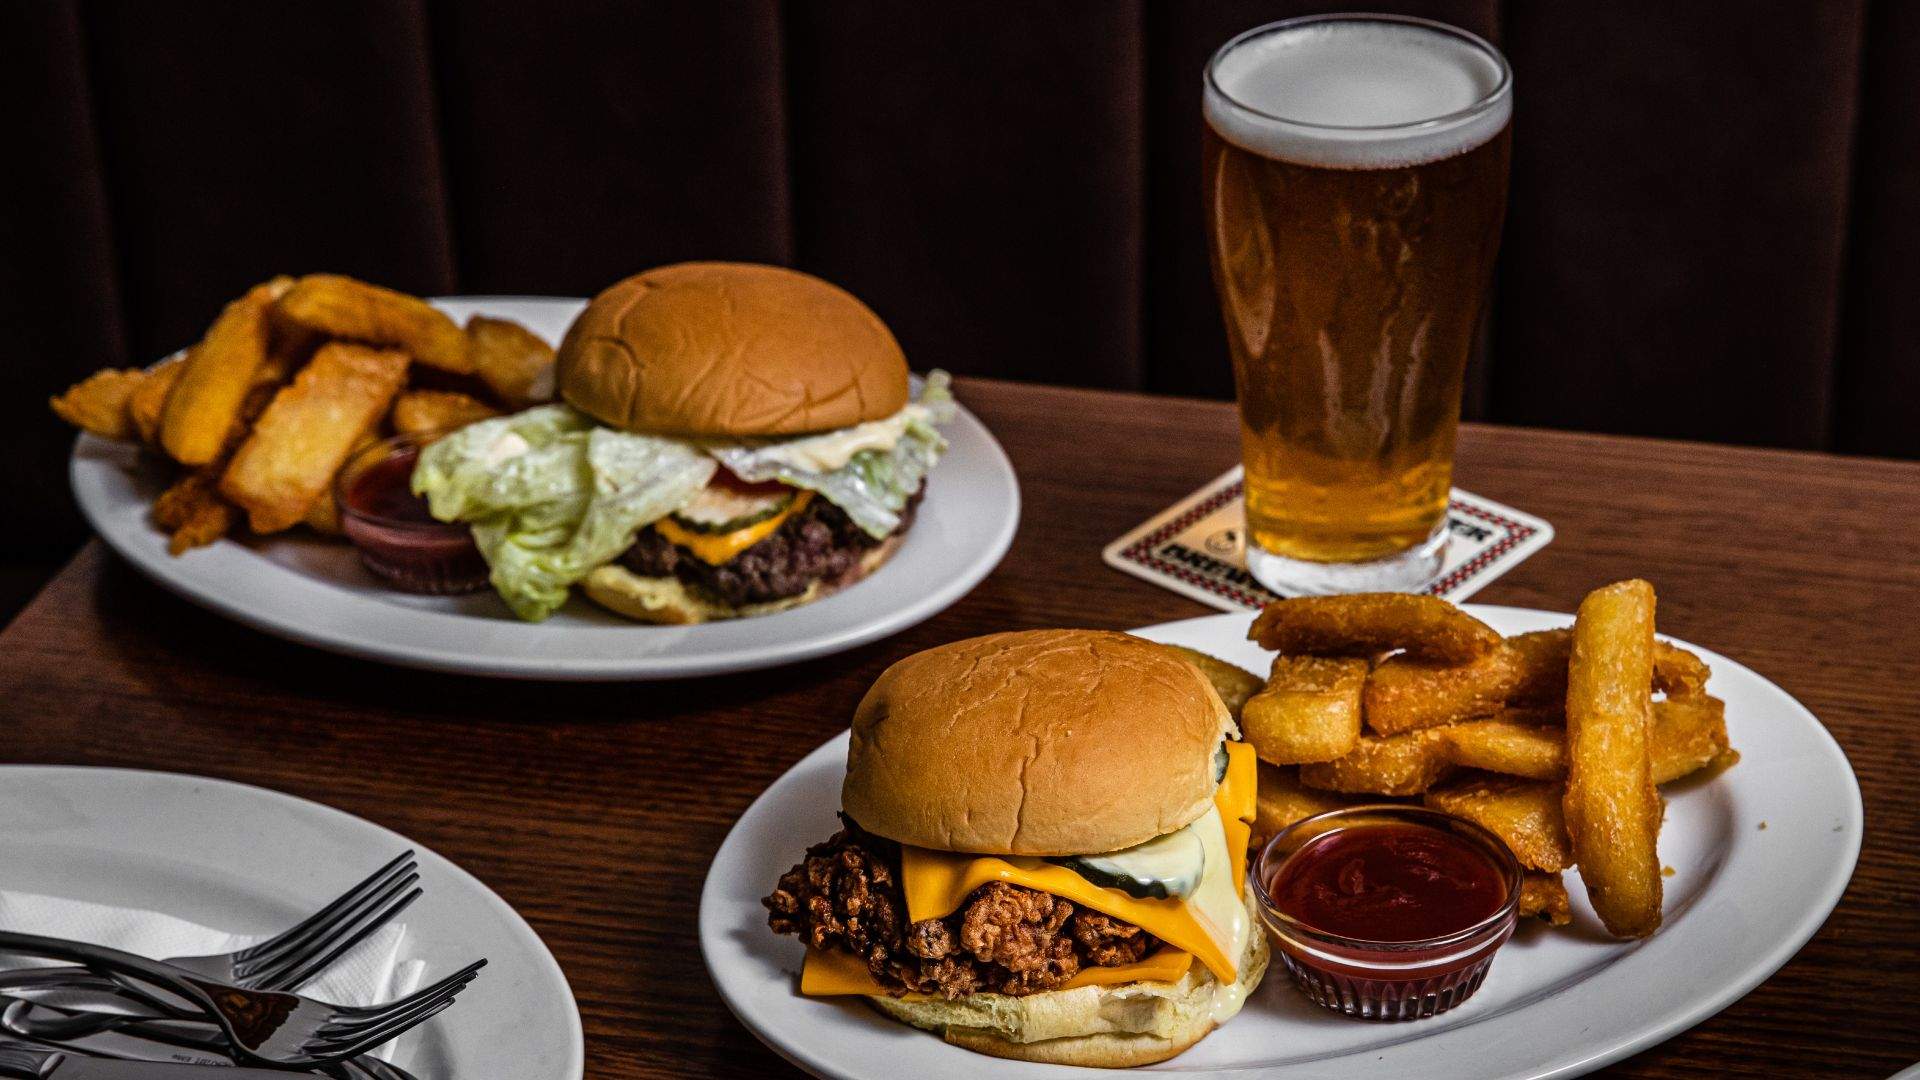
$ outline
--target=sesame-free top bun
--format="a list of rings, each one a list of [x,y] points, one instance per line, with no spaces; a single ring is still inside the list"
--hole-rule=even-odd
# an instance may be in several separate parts
[[[847,814],[864,829],[904,843],[947,851],[1045,856],[1101,853],[1132,846],[1190,824],[1211,806],[1217,789],[1216,754],[1234,722],[1205,677],[1170,650],[1140,638],[1109,631],[1042,630],[997,634],[955,642],[906,657],[883,672],[855,710],[842,803]]]
[[[890,416],[906,405],[909,395],[908,367],[899,345],[879,317],[847,291],[810,275],[776,266],[698,261],[661,267],[621,280],[595,297],[569,328],[556,355],[557,386],[562,399],[608,425],[640,432],[697,436],[773,436],[828,431]]]

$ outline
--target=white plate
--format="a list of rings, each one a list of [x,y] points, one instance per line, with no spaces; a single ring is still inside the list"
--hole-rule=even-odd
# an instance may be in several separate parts
[[[249,626],[310,645],[401,665],[461,673],[524,678],[586,680],[677,678],[765,667],[846,650],[910,627],[951,605],[994,569],[1011,542],[1020,516],[1018,482],[1002,448],[963,404],[955,420],[943,428],[951,447],[934,471],[915,523],[893,558],[874,575],[835,596],[775,615],[683,627],[636,625],[577,596],[544,624],[518,622],[490,590],[462,597],[424,597],[391,591],[362,567],[350,545],[299,533],[246,542],[226,540],[175,558],[166,551],[166,538],[148,519],[153,497],[165,486],[167,471],[132,446],[82,435],[69,469],[76,501],[99,535],[124,558],[173,592]],[[460,322],[477,312],[518,321],[556,342],[585,301],[547,298],[457,298],[435,302]]]
[[[585,1063],[580,1018],[567,981],[547,948],[518,914],[481,882],[443,857],[389,830],[335,809],[277,792],[211,778],[134,770],[49,766],[0,766],[0,862],[9,889],[157,911],[233,933],[272,934],[295,924],[365,875],[407,849],[415,851],[424,895],[402,916],[409,930],[402,957],[424,961],[429,982],[484,956],[489,964],[454,1007],[408,1036],[395,1063],[427,1080],[461,1077],[512,1077],[516,1080],[581,1080]]]
[[[1660,857],[1677,872],[1665,880],[1666,925],[1651,939],[1627,944],[1604,937],[1575,872],[1566,875],[1577,922],[1569,929],[1525,925],[1499,955],[1483,988],[1463,1006],[1432,1020],[1388,1025],[1351,1021],[1306,1002],[1277,963],[1239,1017],[1158,1070],[1366,1080],[1400,1076],[1538,1078],[1581,1074],[1661,1041],[1723,1009],[1772,974],[1817,930],[1847,886],[1861,843],[1862,811],[1858,785],[1840,748],[1812,714],[1779,688],[1739,663],[1696,649],[1713,667],[1711,690],[1726,701],[1729,733],[1743,760],[1718,778],[1670,785]],[[884,1017],[857,1000],[801,998],[794,989],[804,951],[796,940],[769,932],[760,899],[804,851],[833,832],[848,740],[844,733],[804,758],[755,802],[726,838],[707,876],[700,909],[701,945],[711,975],[730,1008],[751,1031],[788,1059],[818,1075],[845,1078],[1044,1077],[1113,1073],[987,1060]],[[1261,672],[1271,656],[1245,640],[1248,616],[1220,615],[1144,628],[1142,636],[1196,648]],[[1508,634],[1570,624],[1569,615],[1469,604],[1466,609]]]

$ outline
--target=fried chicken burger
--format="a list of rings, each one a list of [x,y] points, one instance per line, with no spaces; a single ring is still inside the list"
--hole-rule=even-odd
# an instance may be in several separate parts
[[[969,1049],[999,1057],[1085,1066],[1126,1067],[1172,1058],[1235,1015],[1268,966],[1267,944],[1249,908],[1245,858],[1255,806],[1255,759],[1210,683],[1177,654],[1146,640],[1114,632],[1050,630],[990,635],[908,656],[885,671],[861,701],[853,721],[840,832],[808,850],[765,900],[775,932],[796,934],[808,946],[799,987],[803,995],[862,995],[883,1012]]]
[[[765,265],[705,262],[665,266],[617,282],[592,300],[568,330],[555,357],[559,403],[471,425],[436,442],[422,454],[412,482],[439,520],[469,522],[501,598],[522,618],[541,620],[563,603],[573,585],[607,608],[640,621],[681,623],[772,613],[821,598],[870,574],[893,553],[912,521],[925,479],[947,445],[936,427],[954,412],[946,374],[933,371],[914,401],[905,356],[884,323],[854,296],[812,275]]]

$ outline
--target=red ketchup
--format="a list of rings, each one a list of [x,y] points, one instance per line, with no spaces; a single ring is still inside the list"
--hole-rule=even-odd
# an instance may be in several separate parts
[[[342,527],[369,569],[393,586],[412,593],[449,594],[473,591],[486,585],[489,571],[465,524],[437,522],[430,514],[425,500],[411,492],[410,480],[419,455],[419,441],[404,436],[367,447],[353,458],[341,473],[335,495],[340,505]]]
[[[1257,877],[1262,915],[1296,983],[1317,1003],[1364,1019],[1414,1019],[1436,1014],[1468,998],[1483,981],[1494,954],[1513,932],[1521,870],[1500,840],[1466,820],[1419,807],[1375,806],[1336,811],[1299,822],[1275,836],[1261,853]]]

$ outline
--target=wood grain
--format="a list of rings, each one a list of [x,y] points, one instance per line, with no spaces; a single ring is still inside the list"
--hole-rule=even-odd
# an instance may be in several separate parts
[[[520,909],[553,949],[580,1000],[592,1078],[792,1075],[727,1014],[708,981],[694,940],[695,902],[708,861],[737,815],[780,773],[843,726],[865,686],[887,663],[919,648],[979,632],[1056,624],[1122,628],[1207,613],[1207,609],[1104,567],[1100,547],[1235,462],[1238,442],[1231,408],[1222,404],[964,380],[958,394],[1002,439],[1022,477],[1025,517],[1011,553],[995,573],[950,610],[899,636],[831,658],[755,673],[670,684],[558,686],[486,681],[399,670],[316,652],[251,632],[170,596],[92,543],[0,637],[0,761],[132,766],[212,774],[320,800],[412,836],[463,864]],[[1610,1070],[1620,1076],[1884,1076],[1920,1058],[1920,1032],[1909,1007],[1920,991],[1920,672],[1913,635],[1920,606],[1920,465],[1469,425],[1460,437],[1459,483],[1548,518],[1559,530],[1555,543],[1477,596],[1484,601],[1569,611],[1591,586],[1636,575],[1659,586],[1661,629],[1740,659],[1785,687],[1823,719],[1849,754],[1865,792],[1868,830],[1854,883],[1819,935],[1771,980],[1715,1018]]]

